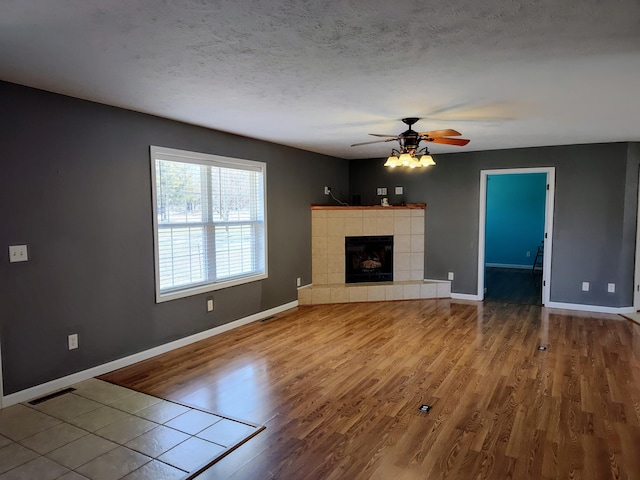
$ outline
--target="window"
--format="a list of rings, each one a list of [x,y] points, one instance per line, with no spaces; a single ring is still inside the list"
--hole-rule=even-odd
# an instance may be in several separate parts
[[[152,185],[154,220],[156,301],[160,302],[267,278],[266,243],[266,164],[258,162],[151,146]]]

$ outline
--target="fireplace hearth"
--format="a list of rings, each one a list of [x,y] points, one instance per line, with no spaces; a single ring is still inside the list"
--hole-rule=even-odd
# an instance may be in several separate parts
[[[393,281],[393,235],[387,235],[385,236],[367,236],[345,237],[345,283],[376,282],[380,282]]]

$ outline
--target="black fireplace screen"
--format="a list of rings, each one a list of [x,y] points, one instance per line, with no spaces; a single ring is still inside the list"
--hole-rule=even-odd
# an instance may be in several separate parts
[[[362,236],[358,237],[345,237],[345,248],[346,274],[345,283],[374,282],[393,281],[393,236]]]

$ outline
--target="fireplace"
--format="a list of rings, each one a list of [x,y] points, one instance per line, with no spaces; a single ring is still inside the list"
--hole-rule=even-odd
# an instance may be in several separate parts
[[[393,235],[386,236],[367,236],[345,237],[345,283],[376,282],[393,281]]]

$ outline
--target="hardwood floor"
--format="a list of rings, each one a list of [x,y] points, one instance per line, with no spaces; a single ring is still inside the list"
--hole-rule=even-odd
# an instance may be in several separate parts
[[[202,479],[508,479],[640,479],[640,326],[618,316],[549,310],[536,306],[437,300],[408,301],[298,307],[267,322],[257,322],[103,376],[108,381],[163,397],[265,425],[266,429],[197,478]],[[420,404],[433,405],[429,413],[418,412]],[[540,344],[548,346],[546,351],[536,350]]]

